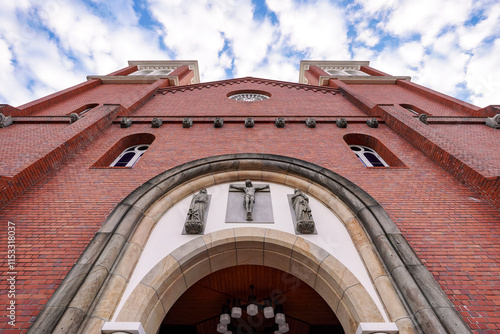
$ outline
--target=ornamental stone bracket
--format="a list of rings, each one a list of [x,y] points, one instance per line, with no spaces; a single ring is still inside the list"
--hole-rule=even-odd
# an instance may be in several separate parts
[[[132,124],[133,123],[131,118],[124,117],[123,116],[120,122],[121,129],[122,128],[127,128],[131,126]]]
[[[305,122],[307,127],[311,128],[315,128],[316,126],[316,120],[313,118],[307,118]]]
[[[161,127],[162,123],[163,125],[163,120],[160,118],[156,118],[156,117],[152,119],[151,126],[153,128],[157,128]]]
[[[500,129],[500,114],[498,114],[493,117],[487,118],[486,119],[485,124],[490,127],[496,129]]]
[[[182,122],[182,127],[185,128],[191,128],[193,125],[193,120],[191,118],[185,117]]]
[[[12,116],[5,116],[4,114],[0,113],[0,128],[3,128],[12,125],[13,121],[12,120]]]
[[[347,120],[344,118],[339,118],[341,119],[337,119],[336,122],[337,127],[342,128],[346,128],[347,126]]]
[[[224,123],[224,119],[221,117],[216,117],[214,120],[214,128],[222,128]]]
[[[254,119],[249,117],[245,121],[245,127],[248,128],[253,128],[255,124]]]

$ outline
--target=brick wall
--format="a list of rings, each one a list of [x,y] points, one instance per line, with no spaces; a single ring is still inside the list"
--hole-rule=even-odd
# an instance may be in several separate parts
[[[43,161],[43,144],[56,149],[73,138],[80,145],[69,153],[56,166],[39,177],[38,182],[30,184],[0,211],[0,221],[4,230],[7,220],[16,223],[17,264],[18,276],[17,288],[18,318],[21,332],[25,332],[115,205],[144,182],[170,168],[195,159],[230,153],[265,153],[282,155],[309,161],[329,169],[349,179],[364,189],[382,204],[469,325],[478,333],[492,333],[500,329],[500,282],[499,278],[500,246],[500,213],[485,198],[450,173],[414,143],[415,139],[404,139],[399,135],[412,131],[420,135],[439,136],[473,152],[479,149],[476,166],[491,165],[491,159],[500,161],[493,144],[484,145],[484,141],[499,139],[500,131],[474,125],[437,125],[431,134],[405,110],[397,106],[386,108],[378,129],[369,128],[365,123],[370,117],[333,89],[249,79],[228,81],[218,84],[163,88],[153,97],[154,86],[114,85],[100,85],[73,98],[39,111],[45,117],[58,116],[70,107],[82,103],[112,103],[138,107],[128,111],[135,123],[129,128],[121,128],[115,114],[109,114],[105,125],[90,129],[91,114],[72,125],[54,124],[16,124],[0,131],[13,148],[2,156],[0,170],[11,176]],[[395,155],[408,168],[365,168],[344,140],[344,135],[364,133],[376,139]],[[134,168],[91,168],[123,138],[139,133],[155,135],[155,140]],[[374,103],[410,103],[432,109],[432,113],[459,116],[463,112],[439,107],[434,103],[394,85],[373,86],[357,85],[357,94]],[[265,90],[273,96],[268,101],[245,103],[228,100],[226,96],[232,91],[242,89]],[[152,116],[163,116],[165,124],[160,128],[152,129],[150,123]],[[212,127],[214,116],[223,116],[228,120],[221,129]],[[348,128],[340,129],[333,123],[337,117],[348,117]],[[182,128],[181,119],[185,116],[194,117],[194,126],[188,129]],[[287,121],[285,128],[276,128],[273,119],[283,115]],[[307,128],[304,123],[305,117],[315,117],[318,123],[316,128]],[[244,128],[244,117],[255,117],[255,128]],[[9,332],[5,314],[1,312],[0,331]],[[74,135],[62,133],[74,124],[79,129]],[[455,129],[468,133],[473,139],[459,138]],[[6,233],[1,233],[0,242],[5,245]],[[2,310],[7,301],[2,290]],[[405,93],[414,100],[408,102]],[[35,157],[25,157],[32,151]],[[444,145],[443,150],[452,150]]]

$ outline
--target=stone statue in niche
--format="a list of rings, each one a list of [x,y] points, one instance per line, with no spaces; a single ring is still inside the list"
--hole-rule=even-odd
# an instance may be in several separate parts
[[[245,186],[230,185],[230,188],[245,192],[244,201],[244,205],[246,212],[246,221],[253,221],[252,213],[255,202],[255,196],[256,192],[262,190],[269,189],[269,185],[259,186],[253,186],[251,180],[246,180]]]
[[[161,118],[155,118],[157,117],[153,118],[151,124],[152,128],[159,128],[162,124],[163,122]]]
[[[204,229],[205,217],[210,197],[208,194],[206,189],[201,189],[198,193],[193,196],[187,215],[187,218],[184,226],[186,234],[198,234],[202,233]]]
[[[307,196],[299,189],[295,189],[294,194],[290,197],[294,211],[297,223],[296,228],[299,233],[310,234],[315,232],[315,226],[309,205],[309,200]]]
[[[340,128],[346,128],[347,126],[347,120],[345,118],[341,118],[336,120],[336,125]]]

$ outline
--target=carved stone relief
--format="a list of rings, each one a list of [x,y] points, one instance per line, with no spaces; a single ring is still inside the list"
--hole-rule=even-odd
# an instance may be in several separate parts
[[[246,223],[250,222],[257,223],[274,223],[270,190],[269,184],[253,184],[251,180],[246,180],[245,186],[232,184],[229,187],[228,201],[226,215],[226,223]]]
[[[163,122],[161,118],[156,118],[156,117],[152,119],[151,126],[153,128],[159,128],[162,124]]]
[[[214,128],[222,128],[224,123],[224,122],[223,118],[219,117],[216,117],[214,121]]]
[[[486,125],[495,129],[500,129],[500,114],[498,114],[492,117],[488,118],[487,117],[485,123]]]
[[[275,122],[276,127],[280,128],[284,128],[285,126],[285,119],[282,117],[280,117],[276,119]]]
[[[192,127],[193,123],[192,119],[187,117],[186,116],[183,120],[182,124],[183,128],[188,128]]]
[[[379,124],[377,119],[375,118],[371,118],[373,119],[368,119],[366,123],[370,128],[378,128],[378,126]]]
[[[345,118],[341,118],[336,120],[336,125],[340,128],[346,128],[347,126],[347,120]]]
[[[311,128],[315,128],[316,126],[316,120],[313,118],[307,118],[305,122],[307,127]]]
[[[126,117],[122,117],[120,124],[121,128],[127,128],[131,126],[132,124],[132,119]]]
[[[250,118],[250,117],[246,119],[245,122],[245,127],[248,128],[253,128],[254,126],[254,122],[253,118]]]
[[[0,128],[3,128],[8,126],[12,124],[13,123],[12,118],[12,116],[5,116],[4,114],[0,113]]]

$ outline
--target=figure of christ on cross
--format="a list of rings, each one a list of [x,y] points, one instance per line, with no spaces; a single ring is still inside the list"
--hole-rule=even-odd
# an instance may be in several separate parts
[[[231,188],[245,192],[244,203],[247,215],[246,219],[247,221],[251,221],[253,220],[252,215],[253,208],[255,203],[255,193],[262,190],[269,189],[269,185],[259,186],[261,187],[253,186],[251,180],[246,180],[245,185],[246,186],[242,186],[230,185],[230,189]]]

